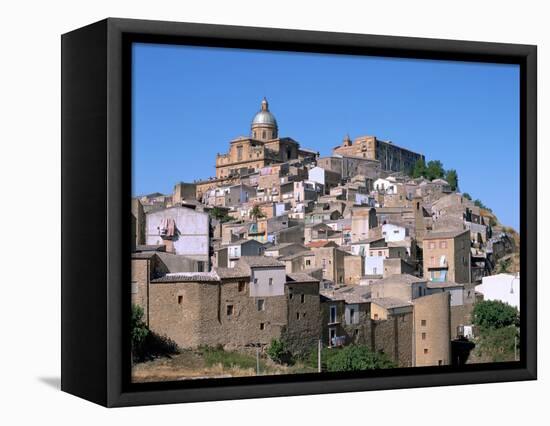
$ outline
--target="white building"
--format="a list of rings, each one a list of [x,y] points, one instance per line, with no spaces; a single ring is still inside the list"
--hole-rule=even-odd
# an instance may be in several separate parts
[[[404,241],[408,235],[408,229],[405,227],[387,223],[387,224],[382,225],[382,235],[386,242]]]
[[[203,212],[199,212],[186,207],[172,207],[170,208],[154,211],[146,214],[146,234],[145,241],[147,245],[165,245],[167,252],[183,255],[200,262],[204,262],[204,270],[209,271],[209,240],[210,222],[209,215]]]
[[[520,295],[520,278],[519,274],[515,275],[502,273],[497,275],[487,276],[482,278],[482,284],[476,286],[476,290],[484,295],[484,300],[496,300],[507,303],[510,305],[516,307],[519,311]]]

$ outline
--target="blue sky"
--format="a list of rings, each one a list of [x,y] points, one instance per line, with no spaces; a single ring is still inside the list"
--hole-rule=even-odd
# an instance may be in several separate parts
[[[215,175],[215,154],[227,151],[230,140],[240,135],[248,135],[252,118],[259,109],[262,97],[266,96],[279,125],[279,135],[291,137],[305,147],[317,150],[323,155],[329,155],[333,147],[340,144],[347,132],[352,137],[372,135],[424,154],[427,160],[440,159],[447,169],[454,168],[458,172],[460,189],[480,199],[494,211],[502,222],[519,230],[519,66],[509,65],[262,51],[146,44],[134,44],[133,52],[133,195],[157,192],[170,193],[176,182],[207,178]]]

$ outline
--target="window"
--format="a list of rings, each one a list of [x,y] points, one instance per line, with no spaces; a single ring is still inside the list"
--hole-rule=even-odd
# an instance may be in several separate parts
[[[434,242],[430,242],[429,245],[429,249],[435,249],[436,247],[436,243]]]
[[[138,292],[138,286],[137,282],[131,282],[131,294],[137,294]]]
[[[308,258],[305,262],[306,266],[310,266],[311,262]]]
[[[243,292],[245,289],[245,282],[242,282],[242,281],[238,283],[238,292]]]
[[[443,364],[442,360],[438,360],[438,364],[439,366],[443,365]]]
[[[232,305],[227,305],[226,308],[226,312],[227,316],[232,316],[234,311],[234,306]]]
[[[296,312],[296,319],[299,320],[300,318],[300,313],[298,312]]]
[[[337,310],[336,306],[330,306],[330,318],[329,322],[331,323],[335,323],[336,321],[336,315],[337,313],[336,308]]]
[[[202,261],[198,261],[197,264],[197,272],[204,272],[204,262]]]
[[[178,303],[179,304],[181,305],[183,301],[183,297],[182,295],[178,295],[177,299]]]
[[[264,311],[265,309],[265,300],[263,299],[258,299],[257,302],[257,310],[260,311]]]
[[[261,329],[259,330],[264,330],[265,328],[265,323],[260,323],[259,327]]]
[[[428,354],[428,348],[424,348],[424,354]]]
[[[243,148],[242,146],[238,146],[237,149],[237,161],[241,161],[242,160],[242,156]]]
[[[357,337],[359,332],[359,329],[354,329],[354,336]]]
[[[426,320],[421,320],[421,326],[426,326]]]
[[[422,340],[425,340],[426,338],[426,334],[424,331],[421,335]]]
[[[379,316],[376,312],[374,315],[374,320],[378,320]]]
[[[382,256],[382,251],[378,251],[378,256]]]
[[[300,301],[301,303],[305,303],[305,294],[301,294],[300,297]]]
[[[266,130],[262,131],[262,138],[265,139],[266,139],[266,131],[264,131]]]
[[[256,278],[254,278],[254,282],[253,280],[254,284],[258,284],[258,279]]]
[[[273,278],[269,278],[269,285],[271,286],[273,283]]]
[[[439,245],[440,248],[442,249],[446,249],[447,247],[447,241],[441,241]]]

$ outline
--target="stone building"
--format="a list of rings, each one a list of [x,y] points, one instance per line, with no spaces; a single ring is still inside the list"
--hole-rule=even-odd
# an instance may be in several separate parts
[[[264,348],[274,339],[284,340],[294,354],[307,354],[316,344],[320,336],[320,312],[319,281],[303,273],[286,275],[283,264],[269,257],[243,257],[235,269],[219,268],[212,272],[202,273],[169,273],[156,278],[152,271],[154,267],[154,256],[136,257],[132,260],[132,302],[143,307],[144,319],[150,329],[175,341],[181,348],[195,348],[202,345],[209,346],[221,345],[228,349],[244,350],[252,345],[258,345]]]
[[[332,153],[350,157],[359,157],[379,161],[381,169],[385,171],[403,172],[407,172],[413,168],[417,160],[424,159],[423,155],[398,146],[389,141],[383,141],[378,139],[374,136],[364,136],[356,138],[353,142],[347,135],[341,146],[335,147]]]
[[[380,176],[380,163],[378,160],[374,160],[361,157],[352,156],[336,155],[337,156],[322,157],[317,160],[317,165],[322,168],[328,170],[338,173],[341,179],[347,180],[359,175],[363,176],[371,182]]]
[[[183,202],[192,200],[196,200],[196,183],[178,182],[174,187],[172,198],[172,204],[177,205]]]
[[[131,227],[132,231],[131,240],[131,246],[132,252],[136,246],[145,244],[145,213],[141,201],[137,198],[133,198],[131,204]]]
[[[239,137],[231,141],[229,151],[224,154],[218,154],[216,158],[216,179],[225,179],[255,171],[274,164],[283,163],[294,159],[315,158],[316,154],[309,150],[301,150],[298,142],[290,138],[280,138],[278,124],[274,116],[270,111],[267,100],[263,98],[261,105],[261,109],[254,117],[251,124],[250,137]]]
[[[378,226],[378,222],[376,213],[376,209],[369,207],[354,207],[351,212],[351,242],[355,242],[372,237],[369,233],[370,230]]]
[[[314,263],[311,267],[322,269],[324,279],[329,280],[337,284],[343,284],[345,280],[345,270],[344,257],[351,255],[338,248],[336,244],[332,242],[322,241],[315,241],[306,245],[314,255],[313,259]]]
[[[414,309],[414,366],[426,366],[449,365],[451,362],[450,311],[449,306],[450,294],[446,292],[442,292],[413,299]]]
[[[322,317],[322,338],[323,344],[329,347],[334,347],[352,344],[367,345],[372,351],[384,353],[399,367],[411,367],[413,363],[413,356],[412,327],[413,323],[412,304],[407,302],[396,301],[394,306],[388,305],[387,300],[378,300],[376,305],[369,297],[368,288],[357,286],[351,286],[328,292],[323,292],[321,297]],[[377,310],[380,305],[385,306],[385,314],[373,319],[372,310]]]
[[[423,246],[424,276],[426,280],[443,282],[448,281],[459,283],[471,283],[471,266],[470,233],[468,230],[454,230],[452,231],[430,232],[425,235],[423,239]]]

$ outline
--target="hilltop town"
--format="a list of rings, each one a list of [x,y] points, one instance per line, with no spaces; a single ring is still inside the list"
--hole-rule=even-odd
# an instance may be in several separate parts
[[[172,194],[153,193],[132,199],[132,303],[141,309],[143,323],[151,331],[170,340],[181,349],[216,348],[245,353],[256,350],[262,357],[276,343],[283,345],[289,357],[305,357],[319,347],[329,350],[357,345],[385,355],[396,367],[452,365],[467,362],[477,334],[471,314],[477,302],[493,298],[490,286],[504,287],[500,281],[494,285],[485,278],[519,279],[518,233],[500,224],[493,212],[458,189],[456,180],[417,174],[419,166],[426,168],[424,155],[373,136],[347,137],[324,158],[316,150],[303,147],[292,138],[279,136],[279,126],[265,98],[251,124],[249,135],[230,140],[228,151],[215,157],[216,176],[201,181],[175,183]],[[205,165],[215,159],[204,159]]]

